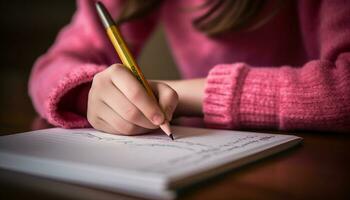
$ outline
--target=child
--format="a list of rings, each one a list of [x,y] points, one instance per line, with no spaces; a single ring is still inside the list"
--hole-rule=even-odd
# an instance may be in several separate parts
[[[331,0],[315,1],[267,1],[240,0],[232,1],[218,0],[199,3],[195,0],[165,1],[125,1],[127,6],[122,7],[120,1],[107,0],[103,2],[114,17],[120,16],[119,22],[123,22],[121,30],[136,56],[157,23],[163,23],[173,53],[184,80],[170,81],[149,81],[158,98],[160,107],[153,101],[129,71],[120,64],[95,11],[94,1],[79,0],[78,9],[71,23],[61,31],[55,43],[45,55],[38,59],[32,71],[29,83],[29,91],[35,107],[40,115],[54,125],[69,128],[92,126],[96,129],[110,133],[130,135],[144,133],[156,128],[166,120],[171,120],[173,116],[201,116],[208,127],[228,129],[314,130],[319,131],[346,131],[350,129],[350,1]]]

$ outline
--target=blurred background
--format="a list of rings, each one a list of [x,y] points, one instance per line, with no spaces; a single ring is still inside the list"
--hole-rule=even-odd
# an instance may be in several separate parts
[[[76,8],[75,1],[45,0],[26,1],[20,0],[0,0],[1,41],[0,50],[1,59],[0,76],[0,133],[4,134],[29,130],[34,119],[37,116],[32,106],[27,90],[27,84],[30,71],[37,57],[46,52],[53,42],[58,32],[64,25],[68,24]],[[179,75],[168,47],[161,26],[156,30],[147,43],[139,58],[139,63],[148,79],[178,79]]]

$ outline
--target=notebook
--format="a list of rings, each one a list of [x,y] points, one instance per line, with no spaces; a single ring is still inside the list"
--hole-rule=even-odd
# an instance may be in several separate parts
[[[67,129],[55,128],[16,134],[0,137],[0,167],[5,169],[95,188],[147,198],[172,199],[176,197],[176,192],[179,188],[183,188],[221,173],[287,149],[301,142],[302,138],[291,135],[268,134],[251,132],[205,129],[173,126],[172,131],[175,137],[174,141],[159,130],[149,134],[137,136],[124,136],[108,134],[92,129]]]

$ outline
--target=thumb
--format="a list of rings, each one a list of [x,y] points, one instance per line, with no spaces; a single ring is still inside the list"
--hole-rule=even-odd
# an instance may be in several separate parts
[[[179,99],[177,92],[169,86],[167,84],[159,82],[152,82],[151,85],[155,93],[158,98],[158,101],[161,108],[164,112],[165,116],[168,121],[171,121],[172,117],[178,103]]]

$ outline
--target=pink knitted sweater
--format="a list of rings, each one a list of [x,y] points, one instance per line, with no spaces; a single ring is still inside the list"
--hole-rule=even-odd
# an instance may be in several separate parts
[[[258,29],[250,32],[235,32],[212,38],[194,29],[191,23],[194,17],[201,14],[195,11],[184,11],[187,7],[197,5],[198,1],[190,0],[171,1],[167,0],[157,12],[146,18],[131,22],[122,26],[122,31],[133,50],[137,54],[157,23],[162,23],[179,68],[184,78],[206,77],[205,95],[203,102],[204,122],[210,127],[230,129],[263,129],[296,130],[337,131],[350,131],[350,1],[332,0],[322,0],[294,1],[283,9],[269,22]],[[38,59],[32,71],[29,83],[29,92],[36,111],[54,125],[69,128],[89,126],[85,113],[88,92],[93,76],[118,60],[113,48],[107,38],[96,13],[93,1],[80,0],[71,23],[60,32],[54,44],[47,53]],[[103,1],[114,17],[119,13],[120,1],[106,0]],[[268,12],[272,5],[267,4],[263,12]]]

